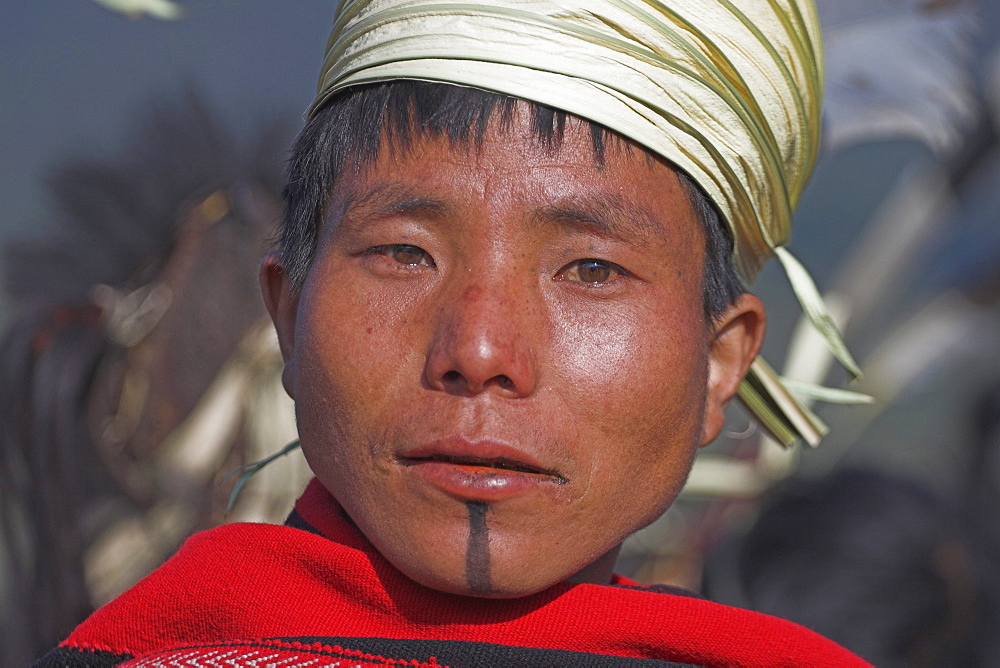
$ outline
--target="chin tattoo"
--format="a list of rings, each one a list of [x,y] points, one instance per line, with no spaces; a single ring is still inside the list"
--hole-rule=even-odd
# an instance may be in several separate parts
[[[489,549],[489,539],[486,515],[489,508],[488,503],[471,501],[467,505],[469,521],[469,534],[466,561],[466,580],[471,592],[477,594],[488,594],[492,592],[491,577],[491,559]]]

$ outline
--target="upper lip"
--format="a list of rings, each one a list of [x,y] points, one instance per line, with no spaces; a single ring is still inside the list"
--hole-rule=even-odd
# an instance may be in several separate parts
[[[459,437],[452,437],[433,441],[402,451],[396,458],[406,464],[424,461],[437,461],[474,466],[480,466],[550,476],[564,482],[563,476],[556,470],[548,468],[532,456],[516,448],[498,441],[483,439],[474,441]]]

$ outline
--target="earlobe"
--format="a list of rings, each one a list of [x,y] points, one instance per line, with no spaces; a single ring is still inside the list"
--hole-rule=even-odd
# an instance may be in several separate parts
[[[766,322],[766,313],[763,305],[757,297],[745,292],[715,322],[714,335],[710,345],[709,368],[705,412],[702,431],[701,445],[706,445],[715,439],[722,429],[725,419],[725,412],[729,402],[736,393],[751,363],[758,353],[762,344]]]
[[[298,304],[298,292],[291,283],[280,262],[280,252],[272,251],[265,256],[260,264],[259,279],[263,300],[275,328],[284,364],[282,374],[282,383],[287,393],[294,399],[294,368],[295,328]]]

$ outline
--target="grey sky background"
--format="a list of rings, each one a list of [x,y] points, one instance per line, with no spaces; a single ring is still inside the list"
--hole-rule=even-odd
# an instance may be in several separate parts
[[[313,96],[334,6],[330,0],[187,0],[183,5],[187,16],[177,21],[133,20],[105,9],[90,0],[6,0],[0,4],[0,148],[0,235],[32,233],[50,219],[43,182],[46,167],[71,153],[113,151],[129,133],[135,116],[149,99],[179,91],[186,83],[194,83],[237,132],[250,128],[265,115],[283,114],[297,122]]]

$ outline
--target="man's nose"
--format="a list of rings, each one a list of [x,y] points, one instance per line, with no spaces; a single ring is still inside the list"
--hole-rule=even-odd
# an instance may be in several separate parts
[[[485,392],[494,392],[509,398],[525,397],[533,394],[537,381],[537,371],[530,337],[538,335],[535,315],[541,305],[533,304],[528,291],[518,291],[498,280],[495,285],[486,286],[481,283],[463,286],[441,304],[434,316],[437,320],[425,367],[426,381],[430,387],[456,395],[472,396]]]

